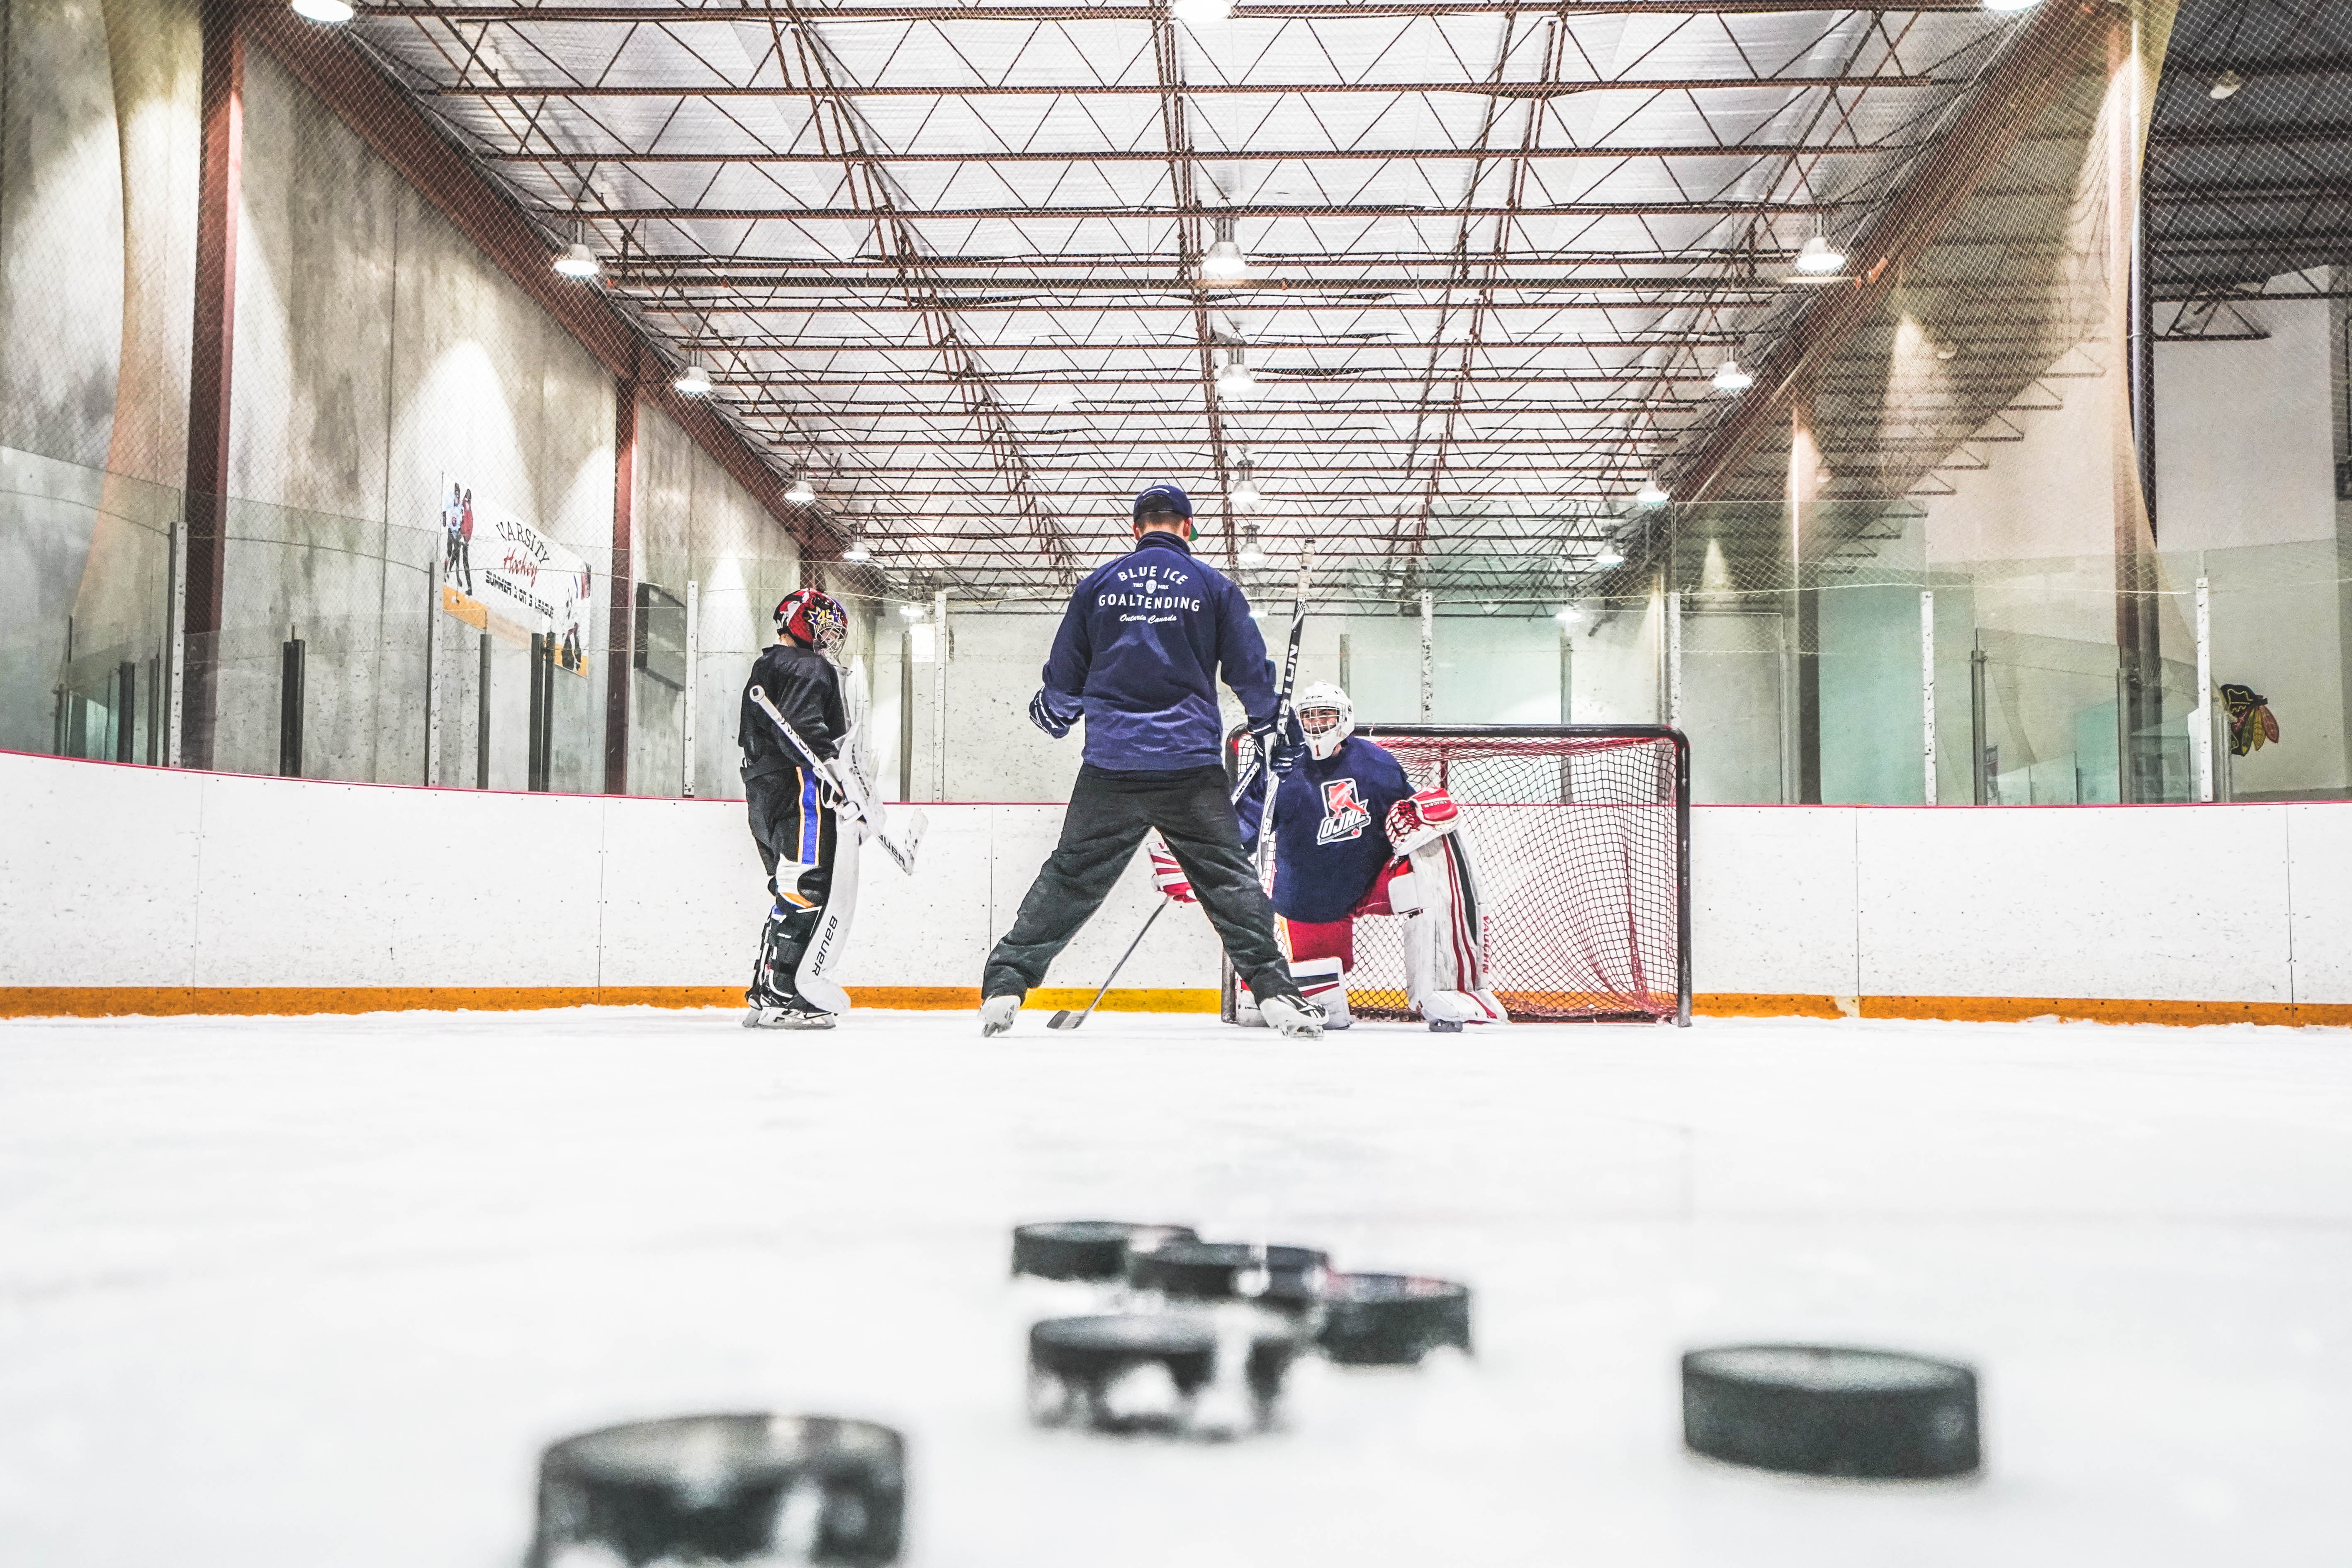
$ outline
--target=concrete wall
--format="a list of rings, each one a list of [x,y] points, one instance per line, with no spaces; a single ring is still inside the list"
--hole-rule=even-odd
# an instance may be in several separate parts
[[[0,986],[729,987],[740,984],[766,902],[739,807],[729,803],[430,791],[134,769],[0,753],[0,808],[23,827],[0,841]],[[2034,811],[1698,807],[1694,823],[1696,989],[1704,995],[1834,998],[2077,998],[2341,1006],[2352,1003],[2351,805],[2327,804]],[[971,987],[1055,838],[1059,805],[934,805],[916,876],[903,877],[878,853],[864,856],[856,932],[842,978],[855,986]],[[1197,908],[1165,916],[1121,982],[1129,987],[1208,989],[1216,984],[1216,945]],[[1106,973],[1154,898],[1139,858],[1048,984],[1081,985]]]
[[[102,703],[117,664],[155,658],[163,635],[164,532],[175,512],[184,464],[198,142],[198,21],[193,0],[5,0],[5,81],[0,81],[0,746],[50,747],[60,683]]]

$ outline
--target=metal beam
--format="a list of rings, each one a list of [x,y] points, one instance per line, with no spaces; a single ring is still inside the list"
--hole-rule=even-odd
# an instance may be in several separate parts
[[[1872,155],[1904,156],[1917,149],[1909,146],[1851,144],[1752,143],[1748,144],[1538,147],[1524,154],[1529,160],[1632,161],[1699,158],[1742,159]],[[572,168],[601,165],[654,165],[835,166],[856,161],[836,153],[777,153],[757,152],[665,153],[600,150],[555,153],[500,150],[484,154],[488,162]],[[1017,164],[1120,163],[1166,164],[1167,152],[1091,148],[1052,151],[881,152],[870,160],[884,164],[967,164],[987,166]],[[1470,147],[1193,151],[1192,158],[1223,163],[1439,163],[1479,160],[1480,152]]]
[[[648,5],[644,6],[458,5],[363,5],[359,11],[370,20],[505,22],[594,22],[667,26],[689,23],[830,25],[856,22],[1153,22],[1170,17],[1165,5],[1099,4],[914,5],[857,4],[760,5]],[[1876,15],[1979,11],[1982,0],[1259,0],[1233,8],[1234,20],[1327,18],[1347,20],[1568,13],[1579,17],[1768,15],[1810,13]]]
[[[1962,86],[1963,79],[1918,75],[1800,75],[1783,76],[1718,76],[1696,78],[1637,78],[1528,81],[1417,80],[1391,82],[1237,82],[1187,84],[1187,94],[1211,97],[1313,96],[1370,93],[1391,97],[1454,93],[1509,99],[1549,99],[1591,92],[1713,92],[1769,89],[1913,89]],[[754,98],[771,100],[811,96],[806,87],[788,85],[520,83],[503,81],[478,83],[456,82],[420,89],[427,96],[494,100],[703,99]],[[1106,98],[1157,96],[1157,86],[1146,83],[973,83],[954,85],[842,85],[841,93],[846,99],[1041,97]]]
[[[1195,203],[1174,205],[1110,205],[1049,206],[925,207],[896,211],[897,221],[1075,220],[1242,217],[1264,218],[1392,216],[1452,220],[1461,217],[1751,216],[1834,213],[1848,204],[1832,202],[1694,201],[1679,203],[1573,203],[1526,207],[1500,206],[1444,207],[1421,204],[1375,203],[1208,205]],[[548,205],[540,209],[569,220],[592,218],[625,222],[764,221],[874,223],[874,212],[855,207],[765,207],[626,206],[562,207]]]

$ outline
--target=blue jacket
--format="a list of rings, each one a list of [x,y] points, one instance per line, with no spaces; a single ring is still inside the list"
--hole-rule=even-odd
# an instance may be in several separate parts
[[[1042,675],[1047,703],[1060,718],[1085,717],[1085,762],[1115,772],[1168,771],[1221,764],[1222,727],[1213,682],[1220,672],[1255,722],[1271,718],[1276,704],[1274,671],[1242,589],[1194,556],[1174,533],[1146,533],[1133,552],[1090,573],[1075,591]]]
[[[1344,920],[1394,856],[1384,829],[1389,808],[1416,790],[1393,754],[1362,735],[1352,735],[1328,759],[1305,758],[1280,784],[1276,797],[1274,909],[1286,919],[1318,923]],[[1244,845],[1254,850],[1263,808],[1263,771],[1237,806]]]

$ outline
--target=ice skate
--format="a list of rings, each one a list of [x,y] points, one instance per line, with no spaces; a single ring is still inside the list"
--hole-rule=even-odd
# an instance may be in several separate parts
[[[1013,1027],[1023,1000],[1019,994],[1002,994],[989,997],[983,1003],[980,1013],[983,1037],[991,1037],[1006,1033]]]
[[[811,1006],[796,998],[785,1001],[754,1000],[742,1021],[743,1026],[751,1029],[821,1030],[835,1027],[836,1016]]]
[[[1314,1039],[1322,1037],[1325,1026],[1323,1009],[1290,996],[1270,996],[1259,1004],[1259,1010],[1265,1024],[1286,1039]]]

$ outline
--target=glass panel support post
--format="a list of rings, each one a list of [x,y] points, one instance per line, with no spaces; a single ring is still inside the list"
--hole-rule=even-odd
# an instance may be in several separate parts
[[[1932,589],[1920,592],[1920,638],[1922,722],[1923,802],[1930,807],[1938,804],[1935,649],[1935,596]]]
[[[698,580],[690,580],[686,586],[686,617],[680,795],[685,798],[694,798],[697,785],[697,721],[698,689]]]
[[[439,784],[441,772],[441,697],[436,659],[440,607],[440,590],[436,558],[426,561],[424,574],[426,593],[425,640],[425,732],[423,784],[428,788]]]
[[[1683,681],[1682,595],[1680,591],[1670,591],[1664,595],[1664,631],[1665,648],[1665,725],[1679,729],[1682,723]]]
[[[2191,724],[2192,744],[2196,747],[2197,800],[2208,803],[2215,801],[2215,729],[2211,663],[2210,581],[2201,575],[2195,580],[2195,644],[2198,698],[2195,712],[2199,721]]]
[[[1433,720],[1433,592],[1424,589],[1419,595],[1420,637],[1419,712],[1421,722],[1427,723]]]
[[[932,688],[933,702],[932,800],[941,802],[948,800],[948,756],[947,752],[948,712],[947,674],[950,658],[950,647],[947,591],[940,589],[933,596],[934,671]]]
[[[1990,805],[1990,788],[1989,745],[1989,713],[1987,704],[1987,675],[1988,657],[1980,646],[1972,648],[1969,655],[1972,804],[1979,805]]]
[[[168,715],[163,735],[163,758],[164,765],[177,767],[182,763],[182,731],[185,664],[185,603],[188,532],[184,519],[176,519],[171,526],[163,654],[168,698]]]

